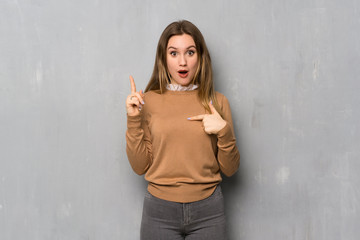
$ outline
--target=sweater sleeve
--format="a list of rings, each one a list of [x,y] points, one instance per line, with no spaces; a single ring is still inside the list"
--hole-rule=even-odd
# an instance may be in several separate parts
[[[228,177],[234,174],[237,170],[239,166],[240,160],[240,155],[238,149],[236,145],[236,141],[234,132],[232,119],[230,107],[229,103],[226,97],[222,95],[222,99],[219,102],[221,107],[223,118],[227,123],[223,129],[221,129],[217,135],[218,141],[217,143],[218,149],[217,157],[221,171]]]
[[[127,116],[126,146],[126,150],[129,162],[131,166],[135,173],[139,175],[145,174],[152,162],[152,151],[151,153],[152,146],[150,138],[150,132],[148,128],[147,124],[144,120],[141,114],[137,116]]]

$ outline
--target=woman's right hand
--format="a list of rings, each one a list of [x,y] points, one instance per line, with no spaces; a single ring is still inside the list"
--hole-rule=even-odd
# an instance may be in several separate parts
[[[139,115],[143,104],[144,104],[144,100],[143,99],[144,95],[142,91],[136,92],[136,86],[133,78],[130,74],[131,93],[127,98],[126,101],[126,106],[127,114],[130,116],[135,116]]]

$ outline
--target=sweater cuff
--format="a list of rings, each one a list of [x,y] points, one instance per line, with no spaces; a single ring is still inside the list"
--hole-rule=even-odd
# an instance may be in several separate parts
[[[218,132],[217,136],[219,143],[222,143],[230,141],[234,139],[235,137],[231,128],[229,124],[227,122],[225,126],[225,127]]]
[[[132,116],[127,115],[127,128],[129,129],[134,128],[132,129],[137,128],[141,128],[141,115],[139,114],[140,115]]]

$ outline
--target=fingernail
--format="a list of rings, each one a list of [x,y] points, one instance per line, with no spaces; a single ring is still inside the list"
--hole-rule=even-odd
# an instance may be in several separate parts
[[[145,104],[145,102],[143,101],[140,103]]]
[[[213,104],[212,101],[213,100],[210,101],[211,105]]]
[[[188,119],[187,117],[187,120],[191,120],[190,116]]]

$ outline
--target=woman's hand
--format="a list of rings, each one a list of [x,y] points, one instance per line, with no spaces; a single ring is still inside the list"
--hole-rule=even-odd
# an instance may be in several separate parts
[[[130,116],[135,116],[139,115],[143,104],[145,104],[143,99],[144,95],[142,91],[136,92],[136,86],[134,80],[132,76],[130,76],[131,92],[130,96],[129,94],[126,100],[126,106],[127,114]]]
[[[203,124],[204,131],[208,134],[219,134],[217,133],[227,125],[226,121],[222,119],[222,118],[215,108],[212,104],[212,102],[208,103],[212,113],[213,114],[207,114],[199,115],[188,118],[188,120],[194,121],[199,120],[201,120]]]

